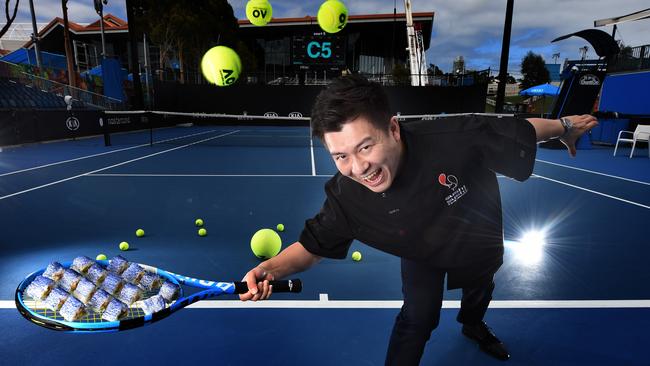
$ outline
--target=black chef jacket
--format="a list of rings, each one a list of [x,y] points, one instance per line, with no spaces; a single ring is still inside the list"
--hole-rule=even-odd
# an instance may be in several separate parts
[[[526,120],[513,117],[501,117],[466,115],[438,120],[427,120],[401,124],[401,135],[405,144],[405,157],[390,188],[382,193],[376,193],[349,178],[338,173],[325,184],[326,199],[321,210],[314,218],[307,220],[299,241],[310,252],[318,256],[341,259],[345,258],[352,241],[356,239],[379,250],[408,259],[426,263],[434,268],[448,270],[448,288],[463,287],[497,271],[502,263],[503,251],[503,236],[501,204],[496,172],[523,182],[532,174],[536,152],[536,134],[533,126]]]

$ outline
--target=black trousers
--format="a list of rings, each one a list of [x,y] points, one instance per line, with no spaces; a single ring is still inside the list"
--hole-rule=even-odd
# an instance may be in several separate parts
[[[401,263],[402,273],[402,288],[404,303],[396,319],[392,332],[385,362],[387,366],[400,365],[398,366],[418,365],[426,343],[429,339],[432,331],[438,326],[443,297],[444,287],[445,271],[432,269],[424,264],[402,259]],[[464,324],[473,324],[482,321],[492,297],[494,287],[493,274],[488,279],[467,288],[462,288],[461,308],[457,316],[457,321]]]

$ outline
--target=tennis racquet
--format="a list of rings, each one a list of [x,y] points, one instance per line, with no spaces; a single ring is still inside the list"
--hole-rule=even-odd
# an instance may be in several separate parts
[[[29,275],[18,285],[15,295],[16,306],[22,316],[36,324],[54,330],[73,332],[109,332],[126,330],[146,325],[165,318],[171,314],[195,302],[225,294],[242,294],[248,292],[247,282],[219,282],[198,279],[177,274],[147,265],[128,262],[130,271],[132,265],[143,283],[138,284],[131,278],[120,277],[122,282],[121,290],[109,291],[107,285],[110,276],[117,276],[116,272],[111,272],[110,261],[106,260],[93,261],[83,256],[95,266],[90,269],[105,276],[104,281],[96,284],[94,291],[88,280],[91,276],[90,272],[74,272],[76,262],[54,263]],[[299,279],[279,281],[270,281],[274,292],[300,293],[303,285]],[[72,277],[79,275],[76,289],[70,289],[69,273]],[[201,291],[184,296],[183,286],[200,289]],[[46,277],[53,277],[49,267],[55,264],[59,266],[53,281]],[[75,304],[79,305],[79,309],[71,310],[75,315],[71,320],[70,309]],[[152,287],[150,281],[143,287],[145,277],[155,282]],[[110,299],[99,299],[106,293],[110,295]],[[34,296],[34,286],[42,290]],[[52,299],[60,293],[62,298]],[[163,289],[173,289],[165,293]],[[87,291],[81,291],[87,286]],[[155,285],[156,278],[159,285]]]

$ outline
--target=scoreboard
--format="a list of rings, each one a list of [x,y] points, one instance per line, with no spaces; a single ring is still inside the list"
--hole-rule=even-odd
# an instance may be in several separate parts
[[[328,34],[324,33],[316,33],[305,35],[299,35],[293,36],[292,43],[292,64],[297,65],[304,65],[341,66],[345,65],[345,53],[346,49],[344,36]]]

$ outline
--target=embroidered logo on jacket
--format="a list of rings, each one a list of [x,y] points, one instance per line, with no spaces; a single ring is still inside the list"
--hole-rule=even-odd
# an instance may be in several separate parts
[[[446,175],[445,173],[441,173],[438,177],[438,181],[441,185],[447,187],[453,192],[444,199],[449,207],[450,206],[459,200],[463,196],[468,192],[467,188],[464,184],[461,188],[459,185],[457,177],[453,175]]]

